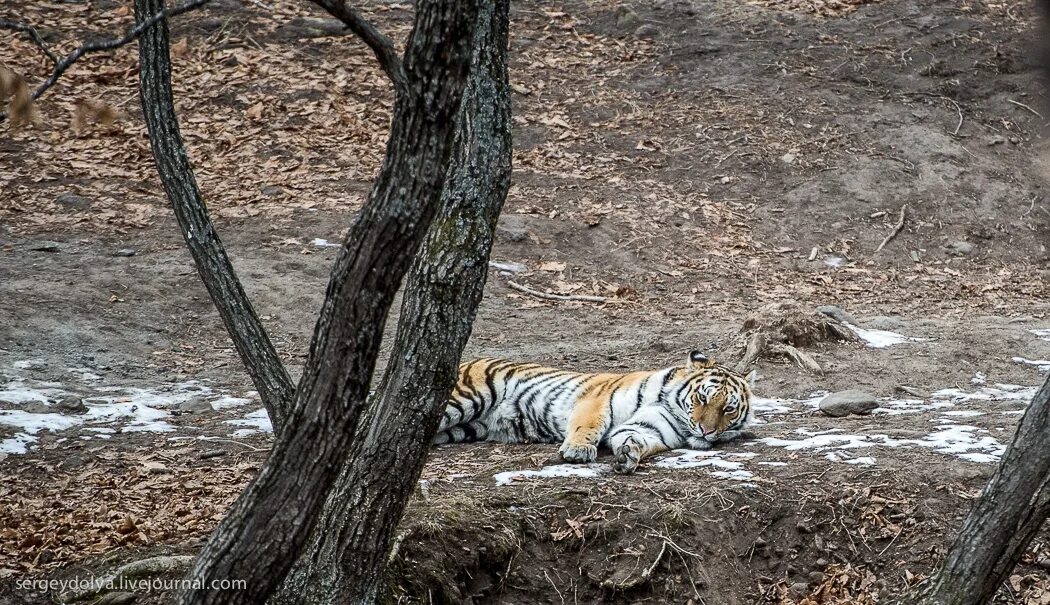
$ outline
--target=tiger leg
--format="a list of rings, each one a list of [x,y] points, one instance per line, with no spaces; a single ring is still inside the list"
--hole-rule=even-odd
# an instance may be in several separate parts
[[[611,432],[607,439],[607,443],[612,450],[614,458],[613,467],[615,472],[623,474],[633,473],[643,458],[671,449],[683,447],[686,443],[674,428],[673,424],[660,414],[649,413],[635,416]]]
[[[569,462],[586,463],[593,462],[597,457],[597,447],[610,422],[610,398],[596,397],[586,397],[578,401],[570,415],[565,438],[559,450],[563,459]]]

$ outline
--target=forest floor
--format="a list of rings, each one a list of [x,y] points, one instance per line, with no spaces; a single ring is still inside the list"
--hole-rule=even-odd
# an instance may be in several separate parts
[[[404,600],[461,603],[877,603],[924,577],[942,555],[1050,366],[1047,236],[1050,214],[1043,183],[1041,97],[1032,42],[1035,16],[1027,1],[807,0],[525,0],[513,4],[511,56],[516,151],[514,178],[492,259],[527,267],[513,276],[492,271],[467,355],[503,356],[583,370],[653,369],[680,362],[692,347],[730,358],[743,320],[771,303],[841,307],[864,329],[891,331],[908,338],[881,349],[861,343],[823,343],[806,349],[824,373],[765,358],[758,365],[759,424],[751,437],[702,455],[678,452],[645,463],[632,477],[611,475],[606,456],[590,467],[558,467],[555,446],[457,445],[434,450],[404,522],[392,580]],[[262,462],[271,439],[258,400],[198,279],[157,181],[137,103],[134,47],[84,59],[39,103],[44,123],[0,138],[0,602],[51,602],[60,592],[28,590],[19,581],[82,578],[156,553],[193,553]],[[382,158],[390,91],[367,49],[301,2],[214,0],[208,8],[174,20],[176,104],[204,194],[243,281],[288,365],[299,372],[334,256]],[[44,37],[65,52],[86,36],[118,32],[131,19],[125,2],[14,2],[3,9],[42,26]],[[1050,604],[1050,537],[1042,535],[998,595],[1002,603]],[[873,415],[832,418],[815,411],[821,393],[860,388],[880,399]],[[37,83],[47,75],[47,62],[22,38],[0,31],[0,61]],[[411,5],[373,2],[363,8],[393,37],[403,39],[411,23]],[[507,280],[550,292],[607,295],[607,304],[549,302],[512,290]],[[114,124],[75,120],[77,106],[95,102],[118,110]],[[898,237],[878,250],[906,206]]]

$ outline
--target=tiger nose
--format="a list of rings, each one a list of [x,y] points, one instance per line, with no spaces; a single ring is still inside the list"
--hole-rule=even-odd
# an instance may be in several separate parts
[[[708,429],[705,425],[701,423],[699,426],[699,428],[703,436],[707,437],[706,436],[714,432],[714,429]]]

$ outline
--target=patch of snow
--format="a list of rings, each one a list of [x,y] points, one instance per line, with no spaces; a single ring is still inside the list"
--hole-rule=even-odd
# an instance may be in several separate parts
[[[67,368],[67,372],[75,374],[84,382],[97,382],[102,380],[102,377],[94,373],[91,368]]]
[[[0,410],[0,424],[17,428],[21,431],[10,438],[0,442],[0,452],[8,453],[23,454],[27,452],[27,446],[37,441],[36,434],[43,430],[58,432],[79,424],[79,420],[54,413],[31,413],[20,410]]]
[[[746,481],[751,479],[755,476],[751,472],[744,470],[736,470],[732,471],[713,471],[709,474],[718,478],[742,481]]]
[[[774,461],[761,461],[756,464],[761,466],[780,467],[788,466],[788,463],[784,462]]]
[[[1035,366],[1042,372],[1050,370],[1050,360],[1033,360],[1022,357],[1011,357],[1012,361],[1023,364]]]
[[[52,389],[46,390],[28,387],[19,382],[11,383],[0,389],[0,401],[15,404],[20,404],[36,402],[47,404],[50,398],[55,398],[56,392]]]
[[[693,468],[709,466],[731,470],[738,470],[744,468],[742,463],[724,460],[720,456],[720,452],[709,450],[673,450],[669,452],[676,455],[663,458],[654,462],[653,466],[672,469],[685,468]]]
[[[218,399],[210,402],[213,409],[218,411],[221,410],[244,406],[252,403],[254,399],[228,396],[223,396]]]
[[[984,385],[987,381],[987,376],[982,372],[977,371],[974,375],[970,380],[971,384],[978,385]]]
[[[260,409],[250,413],[243,418],[228,420],[224,422],[237,426],[246,427],[237,430],[232,433],[232,437],[242,437],[262,432],[272,433],[273,429],[272,424],[264,408]]]
[[[1006,448],[999,441],[992,437],[978,434],[988,432],[973,426],[952,424],[938,427],[935,431],[919,439],[894,439],[884,434],[854,435],[828,431],[816,432],[801,429],[797,432],[802,434],[805,438],[796,440],[782,439],[772,437],[760,438],[759,442],[771,447],[780,447],[790,451],[811,450],[820,453],[830,453],[843,460],[850,458],[843,451],[860,448],[889,447],[924,447],[938,453],[958,456],[967,455],[966,460],[983,457],[968,456],[974,453],[988,454],[988,460],[997,460]]]
[[[867,343],[867,346],[874,348],[884,348],[908,342],[918,342],[927,340],[922,338],[910,337],[894,332],[882,330],[860,328],[849,323],[843,324],[852,331],[859,337]]]
[[[316,238],[311,241],[311,245],[315,247],[321,248],[330,247],[340,247],[342,244],[332,243],[325,239],[320,238]]]
[[[28,360],[23,360],[17,361],[12,364],[13,369],[19,370],[24,369],[29,369],[43,365],[43,361],[38,359],[30,359]]]
[[[850,459],[844,461],[848,464],[870,466],[875,464],[876,460],[874,457],[858,457]]]
[[[826,257],[823,261],[825,265],[835,268],[842,266],[845,262],[845,259],[841,257]]]
[[[498,473],[494,477],[497,486],[505,486],[524,479],[533,478],[578,477],[594,478],[611,472],[613,468],[609,464],[592,463],[587,465],[567,464],[550,465],[538,470],[532,470],[510,471]]]
[[[1029,401],[1036,393],[1038,387],[1028,387],[1009,384],[997,383],[992,386],[985,386],[971,392],[967,392],[956,388],[941,389],[931,394],[931,399],[949,401],[954,404],[972,401]]]
[[[1031,333],[1043,340],[1050,341],[1050,328],[1045,329],[1033,329],[1027,330]]]
[[[977,417],[982,416],[986,413],[982,412],[973,410],[951,410],[942,412],[943,416],[962,417]]]

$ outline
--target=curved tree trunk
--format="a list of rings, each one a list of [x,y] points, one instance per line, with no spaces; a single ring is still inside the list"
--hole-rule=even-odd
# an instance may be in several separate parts
[[[166,18],[162,19],[143,34],[140,44],[140,90],[143,112],[159,176],[202,280],[261,398],[276,433],[281,429],[295,396],[295,387],[233,270],[232,265],[210,219],[181,137],[172,97]],[[158,15],[164,8],[164,0],[135,0],[136,18],[139,23]]]
[[[485,283],[494,228],[509,188],[511,168],[510,92],[506,64],[509,0],[485,0],[480,8],[474,43],[472,69],[460,110],[453,162],[445,185],[440,216],[431,225],[407,285],[391,361],[352,446],[351,453],[304,553],[271,603],[374,603],[383,592],[382,578],[392,538],[420,474],[434,434],[456,378],[459,358],[468,338]]]
[[[294,405],[265,464],[202,549],[189,576],[195,587],[179,595],[183,605],[202,603],[261,604],[280,583],[298,555],[343,464],[362,413],[390,305],[440,201],[443,183],[448,169],[456,116],[469,66],[476,7],[474,0],[419,0],[404,60],[405,88],[396,101],[385,159],[367,200],[337,258]],[[158,96],[170,98],[167,28],[163,22],[148,29],[140,44],[140,68],[145,110],[151,113]],[[162,0],[135,0],[138,19],[155,13]],[[217,581],[245,580],[245,590],[214,591],[206,589]],[[175,119],[173,112],[160,118]]]
[[[1048,378],[1028,407],[996,471],[966,519],[959,534],[941,566],[932,578],[908,595],[902,602],[917,605],[980,605],[990,602],[1050,513],[1050,378]]]

